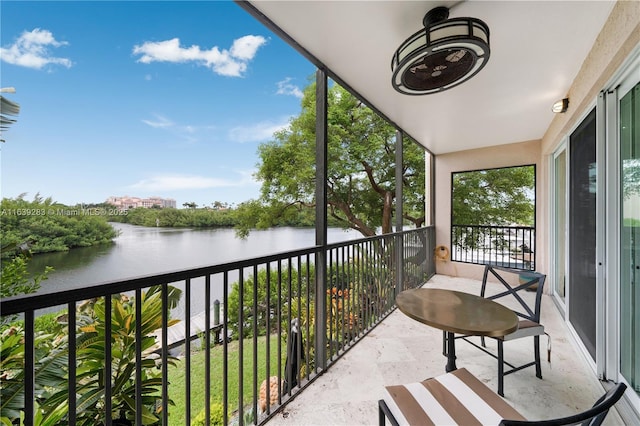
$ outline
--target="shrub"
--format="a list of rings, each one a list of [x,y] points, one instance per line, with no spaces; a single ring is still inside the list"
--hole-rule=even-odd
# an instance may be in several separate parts
[[[219,403],[212,403],[210,406],[210,415],[209,420],[211,425],[220,425],[224,424],[223,411],[223,405]],[[203,426],[206,424],[205,419],[205,411],[204,409],[192,420],[191,425],[194,426]]]
[[[34,329],[38,332],[42,332],[46,334],[56,335],[62,332],[63,326],[58,320],[58,317],[62,314],[66,314],[66,310],[63,312],[59,312],[44,314],[35,318],[34,325]]]

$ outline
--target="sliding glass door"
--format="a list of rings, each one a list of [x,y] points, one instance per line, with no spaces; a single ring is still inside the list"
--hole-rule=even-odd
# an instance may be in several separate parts
[[[569,138],[569,248],[569,281],[568,308],[569,321],[594,361],[596,360],[596,221],[597,184],[596,149],[596,111],[594,108],[574,131]]]
[[[553,161],[554,191],[553,208],[553,230],[554,238],[552,239],[554,260],[553,265],[553,289],[556,296],[563,304],[565,303],[566,285],[566,265],[567,203],[567,187],[566,183],[567,165],[567,157],[566,148],[562,147],[560,151],[555,154]]]
[[[621,374],[636,391],[640,392],[640,288],[640,219],[640,82],[625,93],[621,93],[619,108],[620,174],[620,261],[620,366]]]

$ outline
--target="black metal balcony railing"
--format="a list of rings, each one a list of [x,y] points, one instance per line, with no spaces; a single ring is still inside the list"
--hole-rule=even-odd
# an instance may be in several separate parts
[[[435,247],[433,226],[392,234],[293,251],[241,261],[102,284],[58,293],[17,297],[0,301],[2,328],[1,415],[12,420],[24,415],[24,424],[33,424],[44,419],[54,424],[76,425],[117,424],[153,425],[190,424],[198,413],[203,424],[214,422],[241,424],[262,424],[334,362],[392,311],[397,291],[420,285],[436,272],[431,255]],[[53,307],[61,312],[58,321],[62,331],[47,334],[34,325],[45,308],[49,313]],[[194,318],[204,314],[204,330],[194,334]],[[218,306],[213,294],[221,294],[222,320],[217,324]],[[200,351],[192,352],[193,340],[200,343]],[[184,338],[173,341],[176,329]],[[185,401],[182,406],[172,404],[179,399]]]
[[[535,227],[519,226],[489,226],[467,225],[451,225],[451,260],[461,262],[479,264],[487,264],[525,270],[535,270]]]

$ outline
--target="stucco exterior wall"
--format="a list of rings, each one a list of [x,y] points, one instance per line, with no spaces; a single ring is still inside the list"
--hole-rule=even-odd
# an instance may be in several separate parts
[[[435,204],[437,208],[435,213],[436,233],[436,246],[443,245],[451,249],[451,174],[455,172],[504,167],[536,164],[536,177],[538,189],[543,184],[540,172],[540,140],[512,144],[440,155],[435,158]],[[483,271],[483,266],[456,262],[436,260],[436,273],[441,274],[481,279]],[[536,209],[536,218],[538,218],[541,207],[537,202]],[[537,270],[543,271],[544,265],[538,264]],[[540,247],[538,243],[540,237],[536,236],[536,247]]]
[[[542,139],[542,154],[547,155],[552,153],[569,130],[574,127],[588,109],[590,105],[594,104],[599,92],[604,89],[606,85],[640,42],[640,1],[619,1],[614,7],[609,17],[575,79],[567,95],[570,100],[569,110],[563,114],[556,114],[554,118]]]

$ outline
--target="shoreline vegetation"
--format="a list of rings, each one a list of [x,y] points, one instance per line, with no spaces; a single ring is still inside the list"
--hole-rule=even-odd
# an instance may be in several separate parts
[[[5,259],[14,257],[18,252],[27,250],[32,254],[67,251],[76,248],[112,243],[119,234],[108,222],[116,222],[149,227],[206,229],[222,227],[240,229],[245,221],[246,205],[251,205],[255,210],[255,202],[247,202],[235,207],[195,207],[195,203],[188,203],[190,207],[182,209],[157,207],[120,210],[109,204],[80,204],[70,206],[55,202],[50,198],[43,198],[37,194],[30,202],[22,195],[15,198],[3,198],[0,204],[0,245],[3,249],[0,258]],[[273,226],[314,227],[314,212],[308,209],[301,209],[295,214],[280,218]],[[238,233],[239,237],[246,236],[246,233]]]

